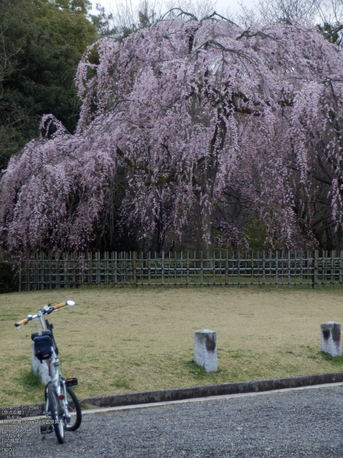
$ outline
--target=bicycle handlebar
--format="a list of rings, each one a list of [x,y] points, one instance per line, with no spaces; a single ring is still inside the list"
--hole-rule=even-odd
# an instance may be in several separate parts
[[[54,306],[46,306],[42,309],[35,315],[28,315],[28,317],[15,323],[15,326],[18,328],[26,324],[33,319],[37,318],[42,315],[49,314],[67,305],[71,306],[75,305],[75,302],[69,300],[62,303],[58,304]]]
[[[21,326],[25,324],[29,321],[28,318],[26,318],[24,319],[19,321],[15,323],[15,325],[16,327]]]
[[[63,307],[67,305],[67,301],[64,302],[59,304],[58,304],[52,307],[55,311],[56,310]]]

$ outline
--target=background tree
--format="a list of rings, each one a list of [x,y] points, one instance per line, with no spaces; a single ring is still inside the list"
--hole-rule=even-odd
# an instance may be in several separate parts
[[[168,19],[180,17],[186,12],[189,18],[191,14],[197,19],[202,19],[212,14],[215,9],[215,3],[211,0],[200,0],[196,1],[190,0],[182,0],[178,1],[166,0],[162,2],[154,0],[140,0],[135,6],[131,0],[127,0],[124,2],[120,0],[113,1],[113,10],[107,11],[99,4],[95,5],[98,12],[95,16],[91,15],[92,22],[97,26],[99,37],[111,36],[116,39],[121,39],[140,29],[148,27],[163,19]]]
[[[255,22],[262,20],[272,22],[278,22],[309,21],[317,25],[324,35],[329,41],[338,45],[342,45],[343,15],[343,1],[313,0],[274,0],[270,1],[262,0],[258,0],[254,9],[252,9],[242,6],[236,20],[241,26],[248,27]]]
[[[1,132],[0,149],[0,168],[5,167],[10,156],[15,153],[31,139],[37,136],[41,116],[45,113],[54,113],[64,124],[69,131],[73,132],[76,127],[79,105],[74,83],[76,67],[87,46],[97,38],[96,29],[85,17],[90,4],[87,0],[61,0],[57,1],[39,0],[0,0],[0,68],[6,69],[0,81],[0,128]]]
[[[20,50],[20,48],[16,48],[6,43],[4,31],[2,29],[0,32],[0,110],[3,114],[3,119],[7,118],[6,121],[0,124],[0,169],[6,164],[13,151],[19,149],[19,143],[16,144],[16,132],[14,126],[20,123],[25,116],[19,110],[9,109],[8,105],[5,100],[4,85],[16,68],[16,57]]]
[[[279,22],[291,22],[295,20],[299,20],[304,19],[313,21],[318,15],[318,7],[320,8],[321,1],[313,0],[273,0],[272,2],[264,0],[259,0],[257,8],[260,15],[268,21]]]

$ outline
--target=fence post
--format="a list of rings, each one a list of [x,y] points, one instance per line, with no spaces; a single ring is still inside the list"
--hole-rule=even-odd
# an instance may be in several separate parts
[[[52,257],[50,252],[48,255],[47,261],[48,267],[48,289],[52,289]]]
[[[125,288],[126,286],[126,254],[125,252],[121,252],[121,266],[123,273],[123,284]]]
[[[290,252],[288,249],[288,289],[292,288],[291,287],[291,265],[290,256]]]
[[[45,276],[45,256],[44,252],[41,252],[39,258],[40,265],[39,274],[39,284],[40,282],[38,289],[43,290],[44,290]]]
[[[73,252],[72,255],[72,288],[75,289],[76,287],[76,274],[77,270],[76,266],[77,262],[77,253]]]
[[[262,258],[262,271],[263,285],[267,284],[266,283],[266,253],[263,249]]]
[[[117,251],[115,251],[114,254],[114,287],[117,288]]]
[[[106,286],[109,284],[109,252],[105,252],[104,255],[105,275],[104,273],[104,282]]]
[[[187,288],[189,285],[189,269],[190,265],[189,250],[187,252]]]
[[[237,256],[237,263],[238,279],[238,287],[240,287],[240,252],[238,249]]]
[[[35,253],[34,260],[33,270],[34,274],[33,277],[33,290],[35,291],[37,290],[38,278],[38,253]]]
[[[201,287],[203,287],[203,251],[201,251],[201,260],[200,264],[201,274]]]
[[[318,251],[314,251],[313,266],[313,289],[316,289],[317,284],[318,266]]]
[[[22,261],[23,260],[19,259],[19,264],[18,281],[18,292],[21,292],[22,290],[21,286],[22,276]]]
[[[92,286],[93,282],[93,274],[92,257],[92,253],[90,252],[87,253],[88,275],[88,285],[91,286]]]
[[[26,291],[30,291],[30,287],[31,269],[31,256],[29,253],[27,256],[27,267],[26,284]]]
[[[68,288],[69,287],[68,280],[68,267],[67,269],[68,261],[68,257],[67,253],[63,253],[63,263],[64,281],[64,288]]]
[[[97,252],[97,286],[100,286],[102,282],[101,280],[102,278],[101,273],[102,275],[102,264],[101,253],[99,252]],[[103,258],[104,260],[104,256],[103,254]]]
[[[133,270],[134,282],[134,286],[138,287],[137,282],[137,253],[135,250],[133,253]]]
[[[165,268],[164,261],[165,263],[164,251],[162,251],[161,256],[161,285],[164,286],[164,266]]]
[[[173,259],[174,265],[174,284],[176,287],[177,283],[177,254],[175,250]]]

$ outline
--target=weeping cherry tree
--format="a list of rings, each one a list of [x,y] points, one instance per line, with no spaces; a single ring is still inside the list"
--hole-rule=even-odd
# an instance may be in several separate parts
[[[216,236],[222,246],[247,247],[250,241],[245,226],[248,220],[261,228],[262,245],[271,248],[305,249],[335,238],[341,232],[343,223],[342,116],[343,61],[340,49],[328,42],[316,28],[302,24],[258,23],[245,30],[222,18],[213,16],[200,21],[195,18],[164,20],[130,35],[121,41],[105,38],[90,47],[78,66],[76,82],[82,105],[76,133],[71,134],[52,116],[44,116],[42,121],[43,137],[31,142],[10,163],[1,180],[0,227],[1,243],[10,250],[113,248],[116,234],[133,232],[142,245],[158,250],[182,243],[186,239],[193,248],[210,249]]]

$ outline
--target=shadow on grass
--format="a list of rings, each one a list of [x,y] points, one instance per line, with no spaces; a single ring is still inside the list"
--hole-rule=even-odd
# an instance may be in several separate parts
[[[339,356],[333,357],[328,353],[321,351],[320,354],[322,355],[323,359],[327,361],[333,366],[336,368],[339,368],[343,370],[343,356]]]
[[[217,372],[206,372],[204,368],[196,364],[194,360],[192,360],[185,363],[185,367],[186,367],[189,373],[189,375],[193,376],[194,380],[197,381],[203,381],[219,383],[218,378],[218,374],[222,373],[219,371],[219,368]]]
[[[26,370],[22,371],[22,382],[25,387],[30,388],[36,388],[41,390],[42,386],[40,377],[39,372],[35,372],[31,369],[32,370]]]

